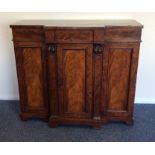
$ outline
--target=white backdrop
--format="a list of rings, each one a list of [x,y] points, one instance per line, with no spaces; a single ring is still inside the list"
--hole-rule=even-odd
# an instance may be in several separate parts
[[[0,13],[0,100],[10,100],[19,99],[18,92],[17,77],[16,75],[15,60],[13,48],[11,28],[10,30],[9,25],[24,19],[62,19],[134,19],[142,23],[144,26],[142,34],[142,41],[140,50],[140,54],[138,72],[136,92],[136,96],[135,103],[155,103],[155,13]]]

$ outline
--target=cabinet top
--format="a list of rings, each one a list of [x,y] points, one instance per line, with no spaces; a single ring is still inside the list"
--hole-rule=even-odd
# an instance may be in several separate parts
[[[24,21],[20,21],[10,26],[10,27],[23,26],[41,26],[58,27],[104,27],[121,26],[138,27],[142,27],[144,26],[135,20],[22,20]]]

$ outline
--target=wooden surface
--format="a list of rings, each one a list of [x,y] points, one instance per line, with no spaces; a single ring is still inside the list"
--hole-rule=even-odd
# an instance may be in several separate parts
[[[76,51],[76,49],[67,50],[69,49],[63,51],[64,56],[63,60],[64,64],[64,77],[63,81],[65,86],[64,90],[65,94],[64,96],[66,99],[67,105],[66,103],[65,108],[66,112],[73,113],[77,113],[85,111],[85,72],[86,68],[85,67],[85,52],[84,50],[80,50]]]
[[[25,120],[29,118],[36,117],[42,118],[44,119],[48,117],[48,107],[46,99],[45,91],[44,78],[44,72],[43,63],[42,48],[38,47],[33,48],[27,47],[16,47],[15,53],[16,57],[17,69],[18,78],[19,86],[20,99],[21,109],[21,115],[20,115],[23,120]]]
[[[49,124],[51,127],[55,127],[60,124],[86,124],[98,128],[104,123],[111,121],[123,121],[129,124],[133,124],[133,112],[136,83],[136,77],[138,64],[139,50],[141,39],[141,33],[142,25],[137,22],[132,20],[118,21],[94,21],[89,21],[27,21],[21,22],[16,25],[11,25],[13,33],[13,39],[15,50],[19,88],[21,108],[21,118],[25,120],[32,117],[37,117],[45,119],[49,119]]]
[[[11,27],[22,26],[26,26],[30,25],[37,26],[35,25],[39,26],[43,26],[56,27],[87,27],[85,28],[90,27],[95,27],[99,28],[97,27],[114,26],[129,26],[138,27],[142,27],[142,24],[141,24],[135,20],[23,20],[18,22],[17,22],[11,25]]]
[[[60,99],[61,110],[60,108],[61,114],[62,116],[75,117],[90,117],[90,114],[92,102],[92,51],[92,47],[91,45],[83,44],[61,44],[58,48],[57,53],[58,51],[58,79],[60,83],[58,86],[59,88],[59,92],[61,100]]]
[[[31,49],[33,48],[26,48],[24,49],[23,50],[23,62],[25,74],[25,82],[27,87],[26,92],[28,97],[28,101],[27,102],[28,106],[33,107],[43,106],[43,99],[42,95],[43,93],[42,80],[42,76],[40,76],[42,73],[41,56],[41,52],[39,48]]]
[[[109,65],[108,69],[109,93],[109,99],[108,110],[117,110],[115,111],[125,110],[126,112],[127,104],[128,92],[129,86],[128,88],[129,77],[130,71],[132,50],[130,49],[122,49],[118,47],[118,48],[113,49],[109,49]]]

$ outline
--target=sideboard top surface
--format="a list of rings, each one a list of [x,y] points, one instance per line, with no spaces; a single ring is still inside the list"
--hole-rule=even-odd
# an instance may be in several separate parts
[[[117,26],[121,26],[138,27],[142,27],[144,26],[135,20],[22,20],[24,21],[20,21],[16,23],[15,23],[9,27],[24,26],[39,26],[56,27],[106,27]]]

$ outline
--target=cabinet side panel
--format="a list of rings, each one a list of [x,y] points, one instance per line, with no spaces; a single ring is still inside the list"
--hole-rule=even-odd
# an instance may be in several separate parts
[[[129,80],[131,61],[132,53],[132,49],[124,48],[111,48],[109,51],[109,68],[108,72],[109,82],[109,99],[108,110],[121,111],[125,111],[127,110],[128,102],[127,104],[128,98]]]
[[[43,89],[42,80],[43,82],[42,75],[42,68],[41,53],[41,49],[39,48],[23,48],[23,61],[25,76],[26,91],[27,95],[27,103],[28,107],[42,107],[44,106],[43,97]]]
[[[20,105],[21,111],[24,111],[24,108],[23,108],[26,103],[24,102],[26,102],[26,98],[24,86],[24,83],[23,78],[24,80],[23,69],[24,71],[23,67],[22,62],[23,64],[22,48],[14,48],[15,50],[16,64],[17,73],[18,81],[18,86],[20,98]]]
[[[65,95],[67,103],[66,106],[66,111],[72,113],[77,113],[84,112],[85,110],[85,72],[85,51],[83,50],[77,50],[79,51],[71,50],[65,50],[64,57],[64,71],[65,89]]]

